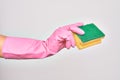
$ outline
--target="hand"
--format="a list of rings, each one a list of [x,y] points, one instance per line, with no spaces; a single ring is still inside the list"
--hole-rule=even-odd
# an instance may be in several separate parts
[[[23,38],[11,37],[7,37],[6,41],[5,41],[3,50],[1,50],[0,51],[2,51],[3,55],[4,58],[19,59],[23,59],[38,58],[44,58],[55,54],[62,49],[65,48],[70,49],[68,48],[73,47],[75,46],[75,42],[73,36],[73,32],[79,34],[84,34],[84,30],[83,32],[79,27],[78,29],[78,26],[82,26],[84,24],[80,23],[76,23],[76,24],[67,25],[59,28],[55,30],[53,34],[45,41],[40,40],[36,40],[27,38]]]
[[[82,35],[84,34],[84,31],[79,28],[78,27],[78,26],[82,26],[84,24],[82,23],[74,23],[76,24],[65,25],[67,26],[60,27],[54,31],[54,33],[47,39],[46,44],[47,45],[49,50],[56,53],[57,52],[64,48],[70,49],[68,48],[72,47],[75,47],[75,43],[74,38],[72,33],[74,32],[75,33]]]

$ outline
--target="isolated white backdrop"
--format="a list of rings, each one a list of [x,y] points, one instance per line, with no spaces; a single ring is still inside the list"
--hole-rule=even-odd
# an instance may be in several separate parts
[[[0,33],[10,36],[25,37],[38,39],[42,40],[46,40],[56,28],[57,28],[64,25],[79,22],[84,22],[84,24],[90,23],[94,23],[99,26],[99,27],[106,35],[106,36],[102,43],[98,45],[82,50],[78,50],[77,48],[71,49],[70,50],[64,49],[57,54],[51,57],[44,59],[21,60],[12,60],[0,58],[0,80],[120,80],[120,53],[119,49],[120,42],[119,44],[120,38],[119,34],[120,26],[120,7],[119,5],[120,1],[118,0],[0,0]]]

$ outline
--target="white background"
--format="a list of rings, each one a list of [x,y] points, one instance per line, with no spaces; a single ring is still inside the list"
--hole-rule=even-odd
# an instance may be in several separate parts
[[[6,35],[10,36],[25,37],[38,39],[42,40],[46,40],[56,28],[57,28],[64,25],[79,22],[84,22],[84,24],[91,23],[95,23],[106,35],[106,36],[101,44],[93,46],[83,50],[78,50],[77,48],[71,49],[70,50],[64,49],[57,54],[51,57],[43,59],[21,60],[0,59],[0,80],[120,80],[120,52],[119,48],[120,42],[120,11],[119,0],[57,0],[4,0],[0,0],[0,33]]]

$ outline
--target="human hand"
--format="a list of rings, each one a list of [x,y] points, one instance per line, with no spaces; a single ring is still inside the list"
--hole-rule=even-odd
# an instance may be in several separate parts
[[[4,44],[4,48],[3,48],[2,52],[4,56],[3,56],[4,58],[17,59],[28,59],[35,58],[33,59],[38,58],[44,58],[55,54],[62,49],[65,48],[70,49],[68,48],[73,47],[75,46],[75,42],[73,36],[73,32],[79,34],[84,34],[84,30],[83,32],[79,27],[78,29],[78,26],[82,26],[84,24],[80,23],[75,23],[77,24],[72,24],[61,27],[60,27],[54,31],[52,35],[45,41],[32,39],[26,38],[9,37],[8,36]]]
[[[61,27],[60,27],[54,31],[52,35],[47,39],[46,43],[48,47],[49,50],[56,53],[57,52],[64,48],[70,49],[68,48],[72,47],[75,47],[75,43],[73,35],[73,32],[78,34],[83,35],[84,33],[84,31],[79,28],[78,27],[78,26],[82,26],[84,24],[82,23],[79,22],[79,23],[72,24]]]

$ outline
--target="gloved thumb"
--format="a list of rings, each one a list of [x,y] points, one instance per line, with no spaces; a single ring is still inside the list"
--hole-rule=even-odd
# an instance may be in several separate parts
[[[70,30],[75,33],[82,35],[85,33],[82,29],[78,28],[78,26],[73,26],[69,28],[71,29]]]

